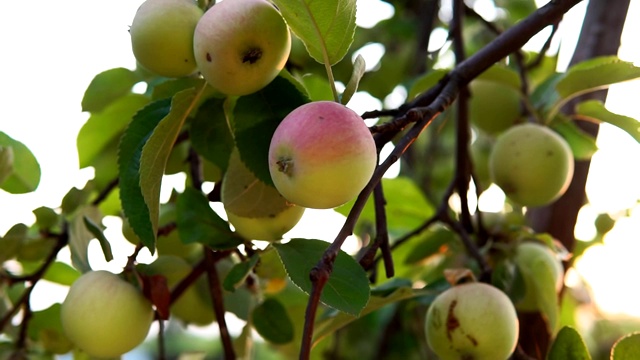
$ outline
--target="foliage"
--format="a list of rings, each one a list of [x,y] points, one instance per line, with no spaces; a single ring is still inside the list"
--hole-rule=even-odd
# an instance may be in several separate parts
[[[489,152],[498,133],[485,133],[476,123],[501,122],[492,111],[466,114],[467,86],[475,77],[511,90],[492,94],[498,104],[515,100],[521,112],[515,123],[531,121],[551,128],[567,142],[577,160],[588,160],[597,150],[595,138],[578,125],[584,121],[613,124],[640,142],[638,120],[612,113],[596,100],[582,100],[568,113],[564,106],[584,94],[640,77],[640,68],[612,56],[598,57],[575,65],[564,72],[556,71],[557,55],[542,48],[539,53],[525,53],[519,44],[496,41],[514,36],[505,28],[538,33],[519,19],[547,16],[546,27],[579,1],[552,1],[542,16],[532,0],[495,2],[505,16],[489,23],[470,8],[456,8],[452,19],[438,17],[437,4],[427,13],[419,1],[396,2],[394,16],[368,29],[356,27],[356,0],[315,1],[274,0],[295,37],[287,65],[271,83],[255,93],[237,97],[220,95],[197,74],[175,79],[153,75],[144,69],[113,68],[96,75],[79,101],[89,117],[76,138],[80,168],[93,167],[96,176],[81,189],[72,188],[56,208],[34,208],[34,224],[15,224],[0,240],[0,358],[49,358],[72,351],[75,357],[82,358],[61,329],[58,304],[33,313],[28,302],[34,287],[41,279],[67,286],[92,269],[88,254],[89,244],[96,238],[106,260],[129,256],[121,276],[136,286],[154,303],[159,321],[168,324],[153,345],[142,345],[160,356],[197,351],[213,359],[171,316],[166,322],[167,306],[191,287],[215,309],[222,344],[209,345],[230,358],[247,354],[259,358],[367,358],[433,359],[424,334],[425,313],[435,297],[457,282],[445,276],[447,269],[466,269],[479,281],[492,283],[516,302],[524,294],[524,275],[514,262],[519,243],[535,240],[543,243],[569,267],[585,248],[568,248],[548,233],[534,232],[524,215],[528,210],[507,199],[501,214],[484,213],[461,200],[455,205],[451,198],[466,199],[473,183],[476,200],[493,181],[489,176],[480,177],[482,151]],[[367,93],[383,103],[392,92],[406,93],[403,104],[361,114],[364,119],[376,119],[370,128],[379,150],[389,143],[395,150],[387,157],[382,157],[372,179],[357,198],[331,211],[345,216],[344,226],[332,243],[310,238],[283,239],[267,245],[238,235],[212,203],[221,203],[221,181],[228,172],[231,153],[236,150],[247,170],[262,187],[273,187],[266,158],[271,136],[283,118],[295,108],[312,101],[331,100],[349,104],[357,93]],[[591,359],[587,339],[571,326],[575,314],[565,315],[567,302],[546,291],[544,306],[537,312],[546,328],[548,359]],[[40,165],[26,145],[0,131],[0,189],[15,195],[35,191],[40,181]],[[158,244],[171,234],[198,248],[186,259],[193,269],[171,288],[156,277],[138,271],[136,256],[143,247],[162,254]],[[103,223],[106,216],[120,216],[137,246],[133,254],[113,254]],[[611,353],[615,360],[640,357],[637,333],[620,339]],[[185,191],[176,192],[167,202],[160,202],[160,189],[169,174],[186,173]],[[370,71],[357,51],[370,43],[383,44],[386,53]],[[452,36],[438,51],[429,53],[423,37],[437,27],[446,29]],[[231,340],[223,315],[226,311],[247,323],[240,335]],[[344,252],[341,245],[352,232],[360,247],[353,253]],[[400,176],[382,179],[390,164],[401,161]],[[71,265],[57,259],[58,252],[69,248]],[[159,219],[165,211],[175,211],[175,218],[167,224]],[[145,93],[135,92],[135,84],[146,84]],[[254,329],[267,343],[254,342]],[[340,94],[337,81],[347,84]],[[537,282],[534,286],[547,289],[551,286]],[[205,10],[209,1],[198,1]]]

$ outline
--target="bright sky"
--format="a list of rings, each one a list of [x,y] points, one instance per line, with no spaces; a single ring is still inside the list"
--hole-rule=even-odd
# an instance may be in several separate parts
[[[41,206],[57,207],[65,193],[73,186],[82,186],[92,175],[91,170],[78,170],[75,138],[87,115],[81,112],[80,102],[85,89],[95,74],[114,67],[134,68],[135,62],[129,47],[128,26],[141,0],[113,0],[108,2],[93,0],[51,1],[0,1],[0,29],[2,48],[0,63],[0,101],[3,111],[0,120],[0,130],[27,145],[38,159],[42,168],[41,186],[34,193],[22,195],[8,195],[0,190],[0,234],[4,234],[12,225],[19,222],[32,223],[34,219],[31,210]],[[587,188],[591,205],[580,214],[585,226],[578,227],[577,236],[586,240],[592,236],[593,228],[588,224],[597,213],[605,211],[618,216],[618,212],[634,205],[640,196],[640,167],[628,160],[640,158],[640,146],[628,136],[614,128],[603,126],[598,142],[600,150],[593,159],[592,172]],[[640,316],[640,294],[621,280],[623,275],[640,273],[640,264],[634,256],[640,253],[637,236],[640,232],[640,210],[636,209],[631,217],[620,222],[605,240],[605,244],[587,252],[578,267],[579,273],[586,278],[595,291],[598,303],[605,311],[628,313]],[[328,211],[309,211],[290,236],[309,236],[329,240],[333,239],[341,224],[339,214]],[[612,88],[607,106],[611,111],[640,119],[640,110],[637,106],[637,96],[640,92],[640,82],[635,81]],[[626,27],[620,55],[622,59],[640,64],[640,49],[637,45],[637,35],[640,31],[639,22],[629,22]],[[388,5],[377,0],[359,0],[359,23],[364,25],[371,15],[363,16],[363,11],[388,12]],[[350,104],[358,112],[382,107],[380,103],[367,94],[359,93]],[[91,259],[95,267],[116,270],[125,263],[119,259],[107,265],[99,256]],[[120,239],[119,221],[108,218],[106,237]],[[375,57],[380,55],[380,48],[374,45],[367,49],[369,66],[376,62]],[[395,105],[402,100],[403,90],[399,89],[384,102]],[[640,2],[631,2],[630,16],[638,18],[640,14]],[[579,27],[571,25],[562,33],[571,38]],[[131,250],[125,242],[117,246],[125,255]],[[584,9],[583,3],[572,12],[577,18]]]

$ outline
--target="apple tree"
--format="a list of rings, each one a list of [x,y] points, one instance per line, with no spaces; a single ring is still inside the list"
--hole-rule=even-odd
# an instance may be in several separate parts
[[[639,121],[608,111],[604,105],[607,86],[640,77],[640,68],[616,57],[629,0],[589,1],[578,43],[567,70],[558,70],[558,51],[551,46],[564,17],[581,0],[555,0],[538,7],[535,1],[412,0],[389,2],[395,14],[367,29],[356,24],[356,1],[254,0],[146,0],[131,18],[131,43],[121,44],[134,54],[138,67],[106,69],[94,77],[79,103],[90,116],[76,137],[80,168],[92,167],[96,175],[82,188],[71,188],[56,208],[34,208],[35,223],[13,225],[0,239],[0,358],[49,359],[68,353],[75,359],[118,358],[135,348],[163,360],[189,353],[197,358],[316,359],[586,359],[611,356],[615,359],[640,358],[639,337],[632,333],[594,347],[575,325],[576,296],[564,284],[564,275],[591,243],[576,243],[574,232],[578,212],[585,203],[585,182],[600,122],[613,124],[640,142]],[[0,131],[0,189],[16,195],[36,190],[41,175],[36,157],[19,141]],[[286,237],[310,208],[345,215],[333,241]],[[65,301],[35,312],[31,307],[33,288],[42,280],[70,287]],[[126,257],[126,264],[117,274],[93,269],[88,256],[89,243],[97,242],[106,261]],[[136,246],[130,254],[111,251],[115,239],[105,235],[105,217],[121,218],[123,237]],[[496,186],[506,195],[501,213],[482,211],[477,205],[479,197]],[[160,190],[170,174],[185,173],[185,185],[161,202]],[[359,51],[374,42],[385,49],[379,62],[370,67]],[[357,114],[352,108],[363,93],[385,104]],[[522,50],[531,38],[547,28],[549,36],[537,52]],[[614,220],[604,214],[596,220],[600,238],[613,227]],[[189,333],[195,326],[212,330],[205,342]],[[490,20],[475,10],[482,3],[498,14]],[[155,256],[150,264],[138,260],[143,248]],[[383,176],[395,162],[401,164],[398,176]],[[350,236],[359,246],[347,252],[343,246]],[[436,33],[447,32],[447,40],[435,45]],[[237,330],[228,323],[231,316],[241,320]],[[59,255],[68,248],[69,260]]]

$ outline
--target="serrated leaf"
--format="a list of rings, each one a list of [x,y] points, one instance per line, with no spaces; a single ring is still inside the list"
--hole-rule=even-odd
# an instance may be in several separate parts
[[[265,340],[275,344],[284,344],[293,340],[294,334],[294,330],[292,322],[288,315],[284,306],[276,298],[267,298],[253,310],[252,317],[253,323],[256,330]]]
[[[176,221],[178,230],[183,243],[187,244],[192,243],[201,243],[210,247],[216,250],[221,250],[232,249],[243,243],[243,240],[230,230],[228,223],[221,218],[212,210],[206,197],[199,191],[192,188],[187,188],[183,193],[178,196],[176,206]]]
[[[241,285],[242,285],[247,277],[251,272],[257,263],[260,258],[258,254],[254,254],[249,260],[239,263],[235,264],[231,269],[225,278],[223,282],[223,288],[228,291],[232,292]]]
[[[635,360],[640,358],[640,332],[635,332],[627,335],[617,340],[614,344],[611,351],[611,360]]]
[[[107,106],[101,112],[95,113],[88,119],[79,131],[76,142],[78,152],[80,168],[91,166],[98,159],[114,140],[118,139],[133,117],[139,110],[149,103],[149,99],[143,95],[137,94],[130,94],[117,99]]]
[[[84,219],[85,216],[96,222],[100,222],[102,217],[97,208],[92,206],[86,206],[79,209],[75,215],[69,220],[69,245],[71,253],[71,260],[74,267],[81,272],[85,273],[92,270],[88,257],[88,248],[90,241],[95,237],[86,227]]]
[[[362,311],[359,316],[361,317],[373,312],[389,304],[395,303],[403,300],[418,296],[422,292],[413,290],[410,286],[402,286],[396,288],[391,292],[383,296],[371,296],[371,297],[366,307]],[[316,323],[313,338],[313,343],[317,343],[322,339],[358,319],[356,316],[341,312],[328,317],[320,318]]]
[[[341,250],[335,260],[332,273],[321,294],[320,301],[330,307],[358,317],[369,301],[370,292],[368,279],[364,269],[350,256]],[[285,244],[273,244],[279,255],[291,280],[308,295],[311,291],[312,285],[309,276],[310,272],[320,260],[329,244],[324,241],[312,239],[293,239]]]
[[[233,131],[235,135],[236,144],[242,159],[246,165],[260,180],[269,185],[273,184],[269,171],[268,160],[268,151],[272,135],[281,121],[293,110],[310,101],[294,84],[279,75],[271,83],[261,90],[251,95],[240,97],[237,101],[234,111],[233,122]]]
[[[3,237],[0,237],[0,263],[13,258],[18,254],[20,248],[27,238],[28,232],[28,227],[24,224],[20,223],[12,226]]]
[[[153,233],[155,235],[158,229],[159,205],[160,191],[164,170],[174,144],[192,108],[197,97],[196,90],[192,88],[178,93],[172,98],[170,112],[159,123],[155,128],[143,147],[140,160],[140,185],[143,197],[148,209]]]
[[[605,122],[617,127],[626,132],[639,143],[640,141],[640,121],[630,117],[613,113],[607,110],[603,103],[597,100],[591,100],[580,103],[575,107],[576,111],[579,115],[588,117],[588,118],[602,122]]]
[[[605,56],[587,60],[569,68],[561,80],[556,84],[556,88],[561,98],[565,100],[583,93],[601,88],[613,84],[635,79],[640,77],[640,67],[636,67],[630,62],[626,62],[621,60],[615,56]]]
[[[105,259],[108,262],[113,260],[113,255],[111,249],[110,243],[106,238],[100,226],[87,216],[83,216],[84,223],[87,228],[99,242]]]
[[[101,111],[115,100],[129,93],[134,85],[138,82],[142,80],[138,74],[126,68],[114,68],[103,72],[96,75],[89,85],[85,92],[82,102],[82,111],[97,112]]]
[[[171,99],[164,99],[149,104],[136,114],[121,139],[118,150],[118,161],[120,196],[123,211],[135,233],[139,236],[143,244],[153,252],[155,248],[155,239],[156,235],[153,230],[149,210],[145,202],[140,184],[140,163],[143,147],[155,128],[170,111]]]
[[[341,97],[341,102],[344,106],[348,103],[356,91],[357,91],[360,80],[364,74],[366,69],[366,64],[364,59],[359,53],[354,62],[352,74],[349,81],[346,86],[344,91]]]
[[[0,148],[11,148],[13,158],[12,171],[0,184],[0,188],[12,194],[18,194],[27,193],[35,190],[38,186],[40,181],[41,171],[39,163],[33,154],[22,142],[15,140],[0,130]]]
[[[567,142],[572,151],[573,155],[576,160],[589,160],[598,149],[596,142],[596,138],[582,130],[573,122],[569,121],[559,121],[553,123],[551,127],[563,137]]]
[[[204,102],[199,108],[197,113],[191,122],[189,132],[191,143],[194,149],[207,160],[214,164],[223,170],[226,170],[231,152],[234,147],[234,141],[225,112],[225,102],[230,100],[224,99],[211,98]]]
[[[327,60],[329,65],[333,65],[344,57],[352,44],[356,27],[356,0],[326,0],[322,1],[302,0],[274,0],[273,2],[277,5],[292,31],[303,41],[310,55],[317,61],[324,64]]]
[[[565,325],[558,333],[548,353],[547,360],[564,360],[568,359],[575,360],[591,360],[591,357],[583,340],[579,333],[573,328]]]

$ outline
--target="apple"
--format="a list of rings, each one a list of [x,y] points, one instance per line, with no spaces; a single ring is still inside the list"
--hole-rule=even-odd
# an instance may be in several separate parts
[[[276,188],[288,201],[302,207],[324,209],[337,207],[355,198],[371,178],[377,163],[376,145],[368,128],[361,117],[345,106],[331,101],[318,101],[305,104],[295,109],[285,117],[276,129],[271,139],[268,157],[270,174]]]
[[[228,220],[234,227],[236,232],[246,239],[251,240],[276,241],[282,239],[283,235],[293,228],[299,221],[302,218],[305,208],[293,205],[271,216],[251,218],[238,216],[231,212],[227,211]]]
[[[525,311],[535,311],[540,310],[540,299],[546,297],[551,292],[555,295],[559,293],[563,285],[563,275],[564,271],[561,261],[551,249],[542,243],[531,241],[521,243],[517,246],[514,260],[516,265],[523,276],[525,287],[525,292],[523,298],[518,300],[515,305],[518,310]]]
[[[199,278],[173,302],[170,308],[170,313],[178,319],[186,323],[201,326],[207,325],[211,323],[215,320],[215,315],[210,298],[207,297],[207,287],[206,274]],[[172,255],[160,255],[157,259],[148,265],[141,267],[141,271],[149,275],[163,275],[167,280],[167,284],[171,290],[190,273],[193,269],[191,265],[184,259],[178,256]]]
[[[469,102],[469,113],[471,123],[488,134],[495,135],[507,130],[521,119],[521,98],[519,92],[515,88],[498,82],[482,79],[476,79],[469,84],[469,88],[471,95]]]
[[[196,63],[193,51],[193,42],[195,27],[204,13],[193,0],[146,0],[138,9],[131,24],[130,31],[133,54],[140,65],[152,72],[165,77],[181,77],[193,74],[196,70]]]
[[[291,36],[288,27],[279,11],[267,0],[227,0],[216,4],[204,13],[196,27],[194,37],[194,50],[197,67],[205,79],[213,88],[227,95],[241,96],[256,92],[271,82],[284,67],[291,49]]]
[[[498,136],[491,152],[489,162],[490,173],[494,183],[500,187],[508,198],[519,205],[532,207],[546,205],[554,201],[564,193],[570,184],[574,169],[574,159],[570,147],[562,137],[547,127],[531,123],[526,123],[513,126]]]
[[[147,335],[154,317],[152,305],[135,286],[123,280],[117,275],[107,271],[100,270],[85,273],[73,283],[61,307],[61,320],[64,333],[76,346],[91,356],[104,358],[117,357],[133,349],[143,342]]]
[[[444,291],[435,298],[427,312],[425,328],[428,345],[441,360],[459,360],[463,359],[484,360],[505,360],[514,352],[517,343],[519,332],[519,324],[515,308],[508,296],[497,288],[489,284],[473,282],[456,285]]]

